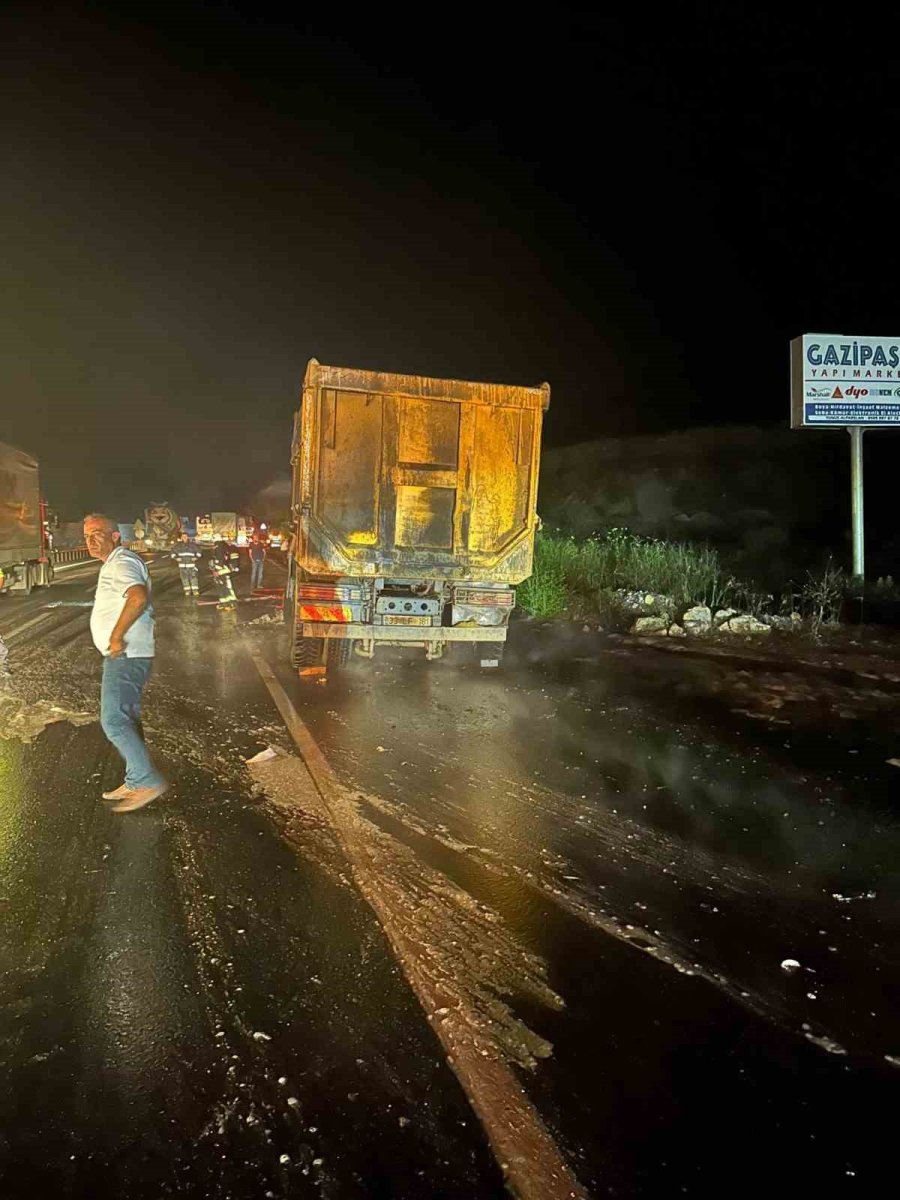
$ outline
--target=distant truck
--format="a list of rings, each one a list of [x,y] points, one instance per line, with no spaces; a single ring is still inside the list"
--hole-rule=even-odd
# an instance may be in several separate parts
[[[539,525],[536,504],[542,419],[550,398],[549,385],[523,387],[409,376],[322,365],[311,359],[304,382],[301,407],[295,418],[292,448],[292,513],[298,530],[291,546],[285,614],[291,626],[291,662],[301,670],[346,662],[352,647],[362,657],[372,658],[379,643],[423,647],[429,659],[441,658],[448,643],[469,643],[483,667],[499,666],[515,601],[514,587],[531,575],[535,532]]]
[[[29,594],[34,586],[47,586],[52,582],[53,574],[45,506],[40,497],[37,460],[22,450],[0,443],[0,592],[19,591]]]
[[[178,514],[165,502],[154,502],[149,505],[144,514],[142,538],[148,549],[169,549],[179,542],[182,530],[181,520]],[[139,522],[135,521],[135,533],[138,533]]]
[[[215,543],[214,528],[210,513],[196,516],[196,541],[200,543],[210,544]]]
[[[226,542],[233,545],[244,546],[248,544],[253,530],[252,520],[244,514],[233,512],[214,512],[209,515],[213,542]]]

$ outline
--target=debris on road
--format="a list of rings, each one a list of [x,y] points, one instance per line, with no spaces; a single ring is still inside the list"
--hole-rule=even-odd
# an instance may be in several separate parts
[[[72,711],[44,700],[29,703],[6,688],[0,701],[0,738],[16,739],[27,744],[31,742],[41,734],[48,725],[67,721],[76,726],[89,724],[97,720],[97,714],[86,712]]]
[[[248,764],[256,764],[266,762],[278,757],[284,753],[284,752],[270,745],[253,756],[244,760]]]
[[[817,1036],[808,1031],[804,1031],[804,1036],[809,1042],[834,1055],[843,1056],[847,1055],[847,1050],[841,1045],[832,1039],[826,1036]]]
[[[793,973],[800,969],[801,964],[797,960],[790,958],[785,958],[780,965],[782,970],[788,973]]]

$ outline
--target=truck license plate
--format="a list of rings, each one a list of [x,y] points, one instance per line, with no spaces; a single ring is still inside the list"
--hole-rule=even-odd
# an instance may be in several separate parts
[[[388,615],[384,617],[384,624],[403,625],[426,626],[431,626],[431,618],[428,616],[414,616]]]

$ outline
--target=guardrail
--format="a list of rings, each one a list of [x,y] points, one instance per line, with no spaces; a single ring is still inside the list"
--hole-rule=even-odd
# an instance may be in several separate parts
[[[86,546],[66,549],[54,549],[51,553],[51,560],[54,565],[58,565],[82,561],[86,561],[90,558]]]
[[[51,562],[56,565],[85,561],[91,559],[85,545],[77,548],[55,549],[51,552]],[[126,548],[142,554],[149,552],[144,542],[126,541],[121,543]],[[159,548],[159,553],[167,553],[168,551]],[[151,547],[149,553],[154,552]]]

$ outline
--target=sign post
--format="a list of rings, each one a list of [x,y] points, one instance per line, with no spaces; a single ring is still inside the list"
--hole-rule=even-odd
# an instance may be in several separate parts
[[[864,428],[860,426],[848,426],[851,442],[851,494],[853,557],[853,579],[864,581],[865,567],[864,540],[864,479],[863,456],[863,438]]]
[[[900,428],[900,338],[852,337],[829,334],[805,334],[791,341],[791,428],[846,428],[851,438],[851,501],[854,578],[860,582],[864,579],[864,524],[863,435],[866,428]]]

